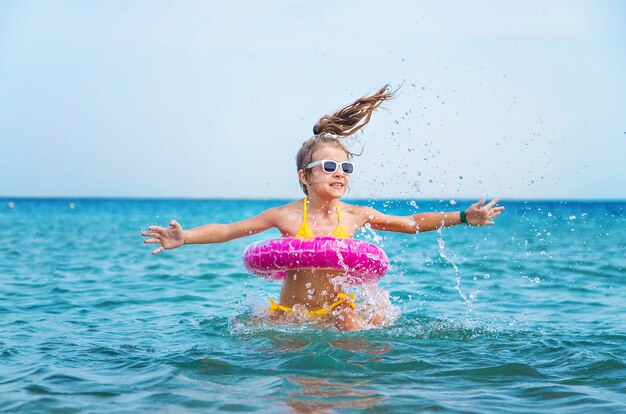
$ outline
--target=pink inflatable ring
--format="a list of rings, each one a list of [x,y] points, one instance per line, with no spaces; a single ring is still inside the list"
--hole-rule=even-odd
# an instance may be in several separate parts
[[[355,285],[365,283],[374,283],[385,275],[389,265],[389,261],[385,252],[375,245],[362,241],[344,238],[324,237],[318,237],[313,239],[285,238],[264,240],[250,244],[245,251],[243,257],[244,265],[251,273],[267,279],[278,280],[284,279],[288,270],[311,268],[343,270],[346,275],[345,285]]]

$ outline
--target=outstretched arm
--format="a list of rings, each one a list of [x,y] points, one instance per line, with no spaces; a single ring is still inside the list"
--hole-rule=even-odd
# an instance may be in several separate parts
[[[258,233],[269,229],[275,226],[273,208],[263,212],[257,216],[246,220],[228,224],[209,224],[188,230],[184,230],[180,224],[174,220],[171,220],[168,228],[156,226],[149,226],[147,231],[140,234],[146,238],[143,242],[149,244],[161,244],[161,246],[154,250],[152,254],[158,254],[165,250],[177,248],[185,244],[195,244],[218,243],[224,242]]]
[[[415,233],[435,230],[443,227],[447,227],[462,224],[461,216],[462,212],[441,212],[423,213],[407,216],[396,216],[383,214],[371,208],[366,208],[367,217],[365,222],[370,224],[372,228],[379,230],[408,233]],[[467,223],[474,226],[493,225],[492,219],[498,216],[504,208],[500,206],[494,207],[499,200],[495,199],[485,205],[485,197],[479,201],[471,205],[468,209],[464,211]]]

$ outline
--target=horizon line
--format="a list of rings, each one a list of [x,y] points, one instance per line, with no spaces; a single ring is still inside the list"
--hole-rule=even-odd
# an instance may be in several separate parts
[[[142,196],[31,196],[4,196],[0,195],[0,200],[6,202],[11,202],[17,200],[65,200],[69,201],[88,200],[104,200],[162,201],[169,200],[194,201],[284,201],[297,200],[300,198],[286,197],[184,197]],[[497,198],[501,201],[523,202],[528,201],[580,201],[597,202],[601,201],[618,202],[626,202],[626,198],[610,197],[582,197],[560,198],[544,198],[534,197],[522,198],[514,197],[510,198],[502,197],[485,197],[489,199]],[[475,197],[395,197],[361,198],[363,197],[348,198],[345,200],[364,201],[373,201],[402,200],[411,201],[415,200],[430,201],[437,201],[460,200],[464,201],[479,200],[483,197]]]

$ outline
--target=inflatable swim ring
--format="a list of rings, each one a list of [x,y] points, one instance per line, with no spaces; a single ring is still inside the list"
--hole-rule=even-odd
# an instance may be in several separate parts
[[[346,238],[318,237],[311,239],[290,238],[272,239],[255,242],[249,245],[245,251],[243,257],[244,265],[251,273],[267,279],[278,280],[284,279],[288,270],[310,268],[345,270],[346,277],[345,284],[350,285],[375,282],[384,276],[389,266],[389,261],[384,251],[372,244],[362,241]]]

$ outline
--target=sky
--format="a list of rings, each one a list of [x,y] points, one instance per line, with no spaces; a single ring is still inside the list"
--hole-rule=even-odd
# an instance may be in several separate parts
[[[79,197],[301,198],[294,157],[319,118],[388,83],[398,94],[373,116],[369,125],[353,141],[352,149],[359,152],[348,198],[464,199],[485,196],[506,199],[626,199],[626,1],[391,1],[118,1],[57,1],[3,0],[0,4],[0,197]]]

